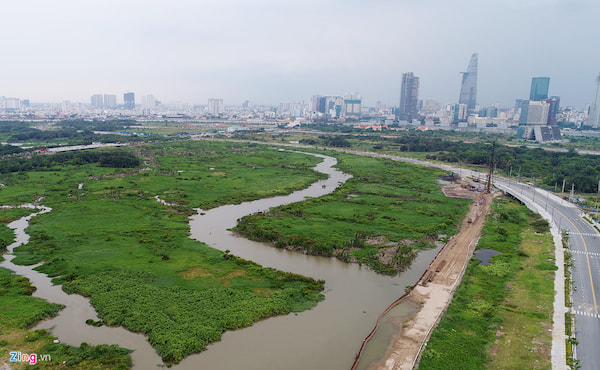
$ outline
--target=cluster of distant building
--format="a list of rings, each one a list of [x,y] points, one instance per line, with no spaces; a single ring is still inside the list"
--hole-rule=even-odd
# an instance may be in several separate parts
[[[289,127],[306,122],[333,122],[337,123],[376,120],[403,125],[437,126],[441,128],[466,128],[508,130],[517,130],[520,137],[530,140],[541,141],[561,140],[557,122],[570,123],[577,127],[584,125],[596,129],[600,128],[600,74],[596,80],[595,94],[591,106],[585,111],[577,111],[571,108],[560,109],[560,96],[549,96],[550,77],[532,77],[529,99],[517,99],[514,108],[484,107],[477,105],[478,53],[471,56],[466,72],[463,71],[458,103],[442,104],[433,99],[419,100],[419,77],[412,72],[403,73],[399,105],[395,107],[379,103],[374,107],[365,107],[362,103],[362,97],[357,92],[340,95],[314,95],[307,101],[281,103],[277,106],[255,106],[246,101],[240,106],[225,106],[222,98],[209,98],[206,105],[175,104],[165,105],[150,94],[141,96],[141,103],[136,102],[135,92],[124,92],[122,104],[117,103],[117,94],[92,94],[89,105],[64,101],[59,104],[31,104],[28,100],[0,97],[0,119],[67,119],[71,118],[96,119],[126,118],[151,120],[156,119],[209,120],[231,121],[237,124],[278,121],[287,123]]]
[[[116,95],[110,94],[95,94],[91,96],[91,108],[101,108],[114,109],[118,108],[117,102]],[[136,109],[135,94],[134,92],[127,92],[123,94],[123,108],[127,110],[132,110]],[[156,106],[157,102],[153,95],[146,95],[142,97],[142,109],[150,109]]]
[[[563,123],[570,122],[596,129],[600,128],[600,74],[596,80],[596,88],[594,98],[587,115],[583,112],[578,114],[571,109],[560,110],[560,96],[549,96],[550,77],[532,77],[529,99],[517,99],[513,110],[501,112],[497,107],[481,107],[477,105],[476,97],[477,91],[478,54],[474,53],[471,58],[466,72],[463,72],[462,80],[458,103],[432,109],[431,101],[424,106],[418,98],[419,78],[411,72],[403,73],[402,80],[400,103],[395,115],[395,120],[410,122],[416,120],[434,121],[443,126],[455,125],[459,127],[518,127],[518,136],[528,140],[541,141],[555,141],[561,139],[560,129],[557,125],[559,114]]]

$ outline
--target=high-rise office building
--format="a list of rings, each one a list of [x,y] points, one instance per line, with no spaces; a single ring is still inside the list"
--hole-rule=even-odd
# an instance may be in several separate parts
[[[127,109],[135,109],[135,96],[133,92],[129,92],[124,94],[124,108]]]
[[[596,128],[600,128],[600,73],[596,79],[596,83],[594,97],[590,109],[590,113],[588,121],[588,125]]]
[[[460,95],[459,98],[459,104],[466,104],[468,113],[472,113],[475,109],[476,105],[477,83],[478,59],[478,53],[474,53],[471,58],[466,72],[463,72]]]
[[[415,76],[412,72],[402,73],[402,81],[400,103],[398,114],[398,120],[409,121],[417,117],[419,78]]]
[[[540,101],[548,98],[548,94],[550,78],[548,77],[533,77],[532,80],[530,92],[530,101]]]
[[[103,95],[99,94],[95,94],[91,96],[91,106],[94,107],[103,107],[104,105],[103,99]]]

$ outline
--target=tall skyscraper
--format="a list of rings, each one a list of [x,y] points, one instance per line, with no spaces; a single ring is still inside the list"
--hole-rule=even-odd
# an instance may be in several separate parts
[[[124,94],[124,105],[125,109],[135,109],[135,96],[133,92],[129,92]]]
[[[532,80],[530,92],[530,101],[540,101],[548,98],[548,94],[550,78],[548,77],[533,77]]]
[[[402,73],[402,82],[400,104],[398,112],[398,117],[400,120],[409,121],[417,117],[419,78],[415,76],[412,72]]]
[[[460,94],[459,99],[459,104],[466,104],[468,113],[472,113],[475,109],[476,104],[477,84],[478,58],[478,53],[474,53],[471,58],[466,72],[462,72],[463,74]]]
[[[591,105],[589,118],[588,125],[596,128],[600,128],[600,73],[596,79],[596,84],[595,89],[594,98]]]

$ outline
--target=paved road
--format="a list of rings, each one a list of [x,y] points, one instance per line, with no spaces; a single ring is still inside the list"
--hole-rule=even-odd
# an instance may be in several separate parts
[[[600,341],[600,315],[598,303],[600,296],[600,235],[590,222],[583,218],[583,212],[573,205],[546,191],[521,183],[517,183],[496,179],[495,183],[507,189],[517,197],[533,203],[548,214],[561,231],[565,231],[568,235],[568,241],[569,249],[573,256],[574,267],[572,273],[575,290],[572,296],[573,305],[571,312],[575,314],[576,320],[576,336],[579,343],[576,347],[576,356],[580,361],[581,369],[600,369],[600,352],[597,348]]]

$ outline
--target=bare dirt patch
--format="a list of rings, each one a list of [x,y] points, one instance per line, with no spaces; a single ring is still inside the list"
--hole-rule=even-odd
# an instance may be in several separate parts
[[[364,240],[366,244],[375,245],[387,245],[385,244],[389,243],[389,239],[383,236],[377,236],[373,237],[370,237]]]
[[[473,190],[477,189],[471,185],[467,184],[453,184],[449,185],[441,185],[441,189],[445,196],[453,198],[462,199],[474,199],[477,193]]]
[[[188,269],[184,271],[178,272],[179,275],[185,279],[191,279],[197,277],[203,277],[214,276],[214,274],[209,270],[205,268],[200,266],[195,266],[197,267],[191,267]]]
[[[219,278],[226,279],[228,279],[236,277],[245,277],[247,276],[247,272],[244,270],[234,270]]]

